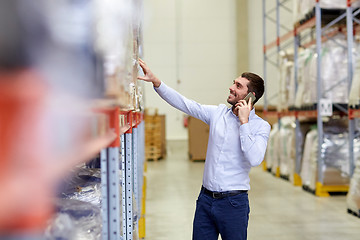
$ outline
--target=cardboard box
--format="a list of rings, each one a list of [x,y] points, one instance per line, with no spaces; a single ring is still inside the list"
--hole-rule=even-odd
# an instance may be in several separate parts
[[[158,160],[166,157],[166,124],[165,115],[158,115],[157,113],[154,115],[149,115],[145,113],[145,119],[144,117],[145,123],[145,158],[148,159]]]
[[[200,160],[205,160],[206,156],[207,147],[209,134],[209,126],[205,123],[200,120],[193,117],[188,117],[188,135],[189,153],[189,157],[191,161]]]

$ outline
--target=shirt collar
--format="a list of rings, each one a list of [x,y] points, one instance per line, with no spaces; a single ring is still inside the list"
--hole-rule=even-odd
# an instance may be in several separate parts
[[[253,107],[254,108],[250,111],[249,120],[253,118],[255,115],[255,108]],[[232,116],[234,116],[239,122],[239,120],[238,116],[235,115],[232,110],[232,107],[231,107],[227,109],[231,112]]]

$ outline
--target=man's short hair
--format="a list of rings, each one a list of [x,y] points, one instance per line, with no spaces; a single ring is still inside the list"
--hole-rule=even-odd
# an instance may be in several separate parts
[[[248,88],[248,92],[254,92],[255,94],[256,99],[254,102],[254,104],[261,98],[264,92],[265,87],[264,85],[264,81],[261,77],[256,74],[249,72],[245,72],[241,74],[241,77],[245,78],[250,81],[249,82],[247,86]]]

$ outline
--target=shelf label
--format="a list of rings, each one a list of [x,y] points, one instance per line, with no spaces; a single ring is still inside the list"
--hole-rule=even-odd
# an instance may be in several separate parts
[[[320,115],[323,116],[332,116],[333,114],[333,107],[332,107],[333,105],[331,99],[326,99],[322,98],[324,99],[320,99]]]

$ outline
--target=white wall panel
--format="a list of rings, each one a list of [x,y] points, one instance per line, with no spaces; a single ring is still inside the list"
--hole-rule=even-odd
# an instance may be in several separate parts
[[[196,1],[186,0],[170,0],[166,1],[156,0],[146,0],[145,4],[144,45],[144,58],[157,76],[168,85],[179,91],[182,95],[204,104],[216,104],[225,103],[228,95],[228,89],[233,79],[237,77],[236,66],[236,13],[235,0],[220,1],[216,0],[200,0]],[[158,107],[160,114],[166,114],[167,134],[167,139],[187,139],[187,129],[183,127],[183,114],[163,102],[157,95],[150,84],[145,84],[145,107]]]

